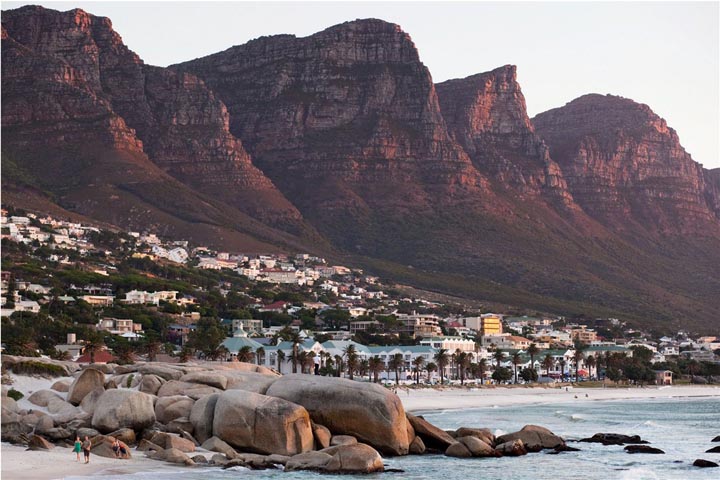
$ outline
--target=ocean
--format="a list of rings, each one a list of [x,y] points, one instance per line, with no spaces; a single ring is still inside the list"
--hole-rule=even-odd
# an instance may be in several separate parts
[[[543,452],[520,457],[456,459],[438,455],[412,456],[385,459],[388,467],[404,469],[404,473],[387,473],[357,476],[335,476],[307,472],[251,471],[244,469],[195,469],[179,472],[134,474],[121,476],[103,475],[104,480],[128,480],[169,479],[176,480],[227,480],[241,477],[256,480],[280,478],[290,480],[362,478],[366,480],[382,478],[464,480],[479,478],[486,480],[541,480],[588,479],[607,480],[678,479],[719,479],[720,469],[692,467],[692,462],[699,457],[720,463],[720,454],[704,453],[708,449],[719,444],[710,441],[720,433],[720,400],[716,398],[690,398],[627,400],[509,406],[498,405],[474,409],[415,412],[441,428],[454,429],[464,426],[489,428],[499,434],[515,431],[527,424],[543,425],[567,440],[584,438],[599,432],[638,434],[652,445],[665,451],[665,455],[627,454],[621,446],[605,446],[588,443],[568,443],[582,450],[551,455]]]

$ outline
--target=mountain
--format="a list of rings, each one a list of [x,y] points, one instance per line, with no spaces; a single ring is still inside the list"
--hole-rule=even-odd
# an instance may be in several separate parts
[[[409,35],[398,26],[375,18],[347,22],[303,38],[285,34],[260,38],[215,54],[165,68],[149,66],[125,46],[109,21],[78,10],[58,12],[35,6],[3,12],[2,73],[3,199],[22,206],[28,192],[35,208],[55,207],[121,226],[152,229],[228,249],[312,250],[415,286],[515,307],[520,311],[623,318],[662,329],[691,327],[710,330],[718,326],[720,279],[714,266],[720,265],[720,173],[702,168],[682,149],[675,133],[647,107],[625,99],[592,95],[529,119],[514,65],[435,85]]]
[[[710,189],[702,167],[681,146],[676,132],[647,106],[619,96],[590,94],[576,99],[562,107],[539,114],[533,120],[536,129],[550,147],[550,154],[562,168],[569,188],[578,203],[587,213],[616,230],[638,228],[672,234],[712,236],[717,238],[720,233],[720,214],[708,199]]]
[[[270,226],[279,225],[297,233],[302,222],[300,214],[251,162],[240,141],[229,134],[227,110],[197,78],[146,65],[124,45],[108,19],[92,16],[81,10],[58,12],[40,7],[25,7],[2,14],[3,41],[2,45],[3,163],[17,163],[19,169],[34,176],[40,187],[58,196],[61,205],[121,225],[166,229],[176,223],[183,233],[195,229],[188,223],[208,223],[211,227],[204,236],[210,239],[218,230],[229,230],[220,236],[238,237],[234,230],[246,230],[254,236],[274,236],[266,226],[250,218],[251,214]],[[215,204],[213,198],[225,202]]]

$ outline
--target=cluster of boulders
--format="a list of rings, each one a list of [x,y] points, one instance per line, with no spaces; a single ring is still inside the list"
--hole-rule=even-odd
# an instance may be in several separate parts
[[[651,442],[644,440],[638,435],[629,435],[614,433],[596,433],[591,437],[578,440],[579,442],[594,443],[600,443],[604,445],[617,445],[624,446],[624,450],[628,453],[633,454],[641,453],[648,454],[665,454],[663,450],[647,445]],[[718,467],[718,463],[702,459],[696,459],[692,465],[705,468],[712,467]],[[720,453],[720,447],[714,447],[706,451],[706,453]],[[711,442],[720,442],[720,436],[716,436]]]
[[[71,446],[76,436],[91,438],[94,454],[114,458],[112,443],[117,439],[129,453],[131,446],[155,459],[185,465],[207,464],[227,468],[239,466],[256,469],[282,466],[286,471],[303,470],[348,473],[371,473],[385,470],[382,456],[435,453],[456,457],[484,457],[515,456],[547,449],[557,452],[571,449],[562,439],[543,427],[528,425],[520,431],[497,437],[488,429],[472,428],[444,431],[418,416],[406,413],[398,396],[380,385],[337,378],[307,375],[280,375],[266,368],[244,363],[231,362],[212,365],[143,363],[132,365],[88,365],[74,372],[74,379],[55,382],[50,389],[33,392],[26,400],[36,408],[21,409],[13,399],[4,397],[2,404],[2,439],[34,449],[49,449],[56,445]]]

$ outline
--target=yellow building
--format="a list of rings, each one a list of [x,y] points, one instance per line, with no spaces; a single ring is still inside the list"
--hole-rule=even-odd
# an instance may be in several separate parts
[[[495,314],[490,313],[481,315],[481,328],[479,333],[484,336],[485,335],[492,335],[501,334],[503,330],[502,325],[502,316]]]

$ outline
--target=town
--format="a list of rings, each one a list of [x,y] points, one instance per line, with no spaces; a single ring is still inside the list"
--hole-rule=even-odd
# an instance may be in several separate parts
[[[681,332],[662,335],[632,327],[616,318],[566,318],[534,312],[490,312],[457,303],[444,303],[408,295],[395,286],[355,268],[329,264],[325,259],[302,252],[294,255],[224,252],[147,232],[119,232],[31,213],[2,209],[2,345],[3,353],[98,363],[130,363],[137,358],[166,361],[186,361],[191,358],[258,363],[282,373],[302,373],[337,376],[391,384],[489,384],[578,382],[604,380],[613,382],[671,384],[676,381],[715,382],[720,374],[720,338]]]

